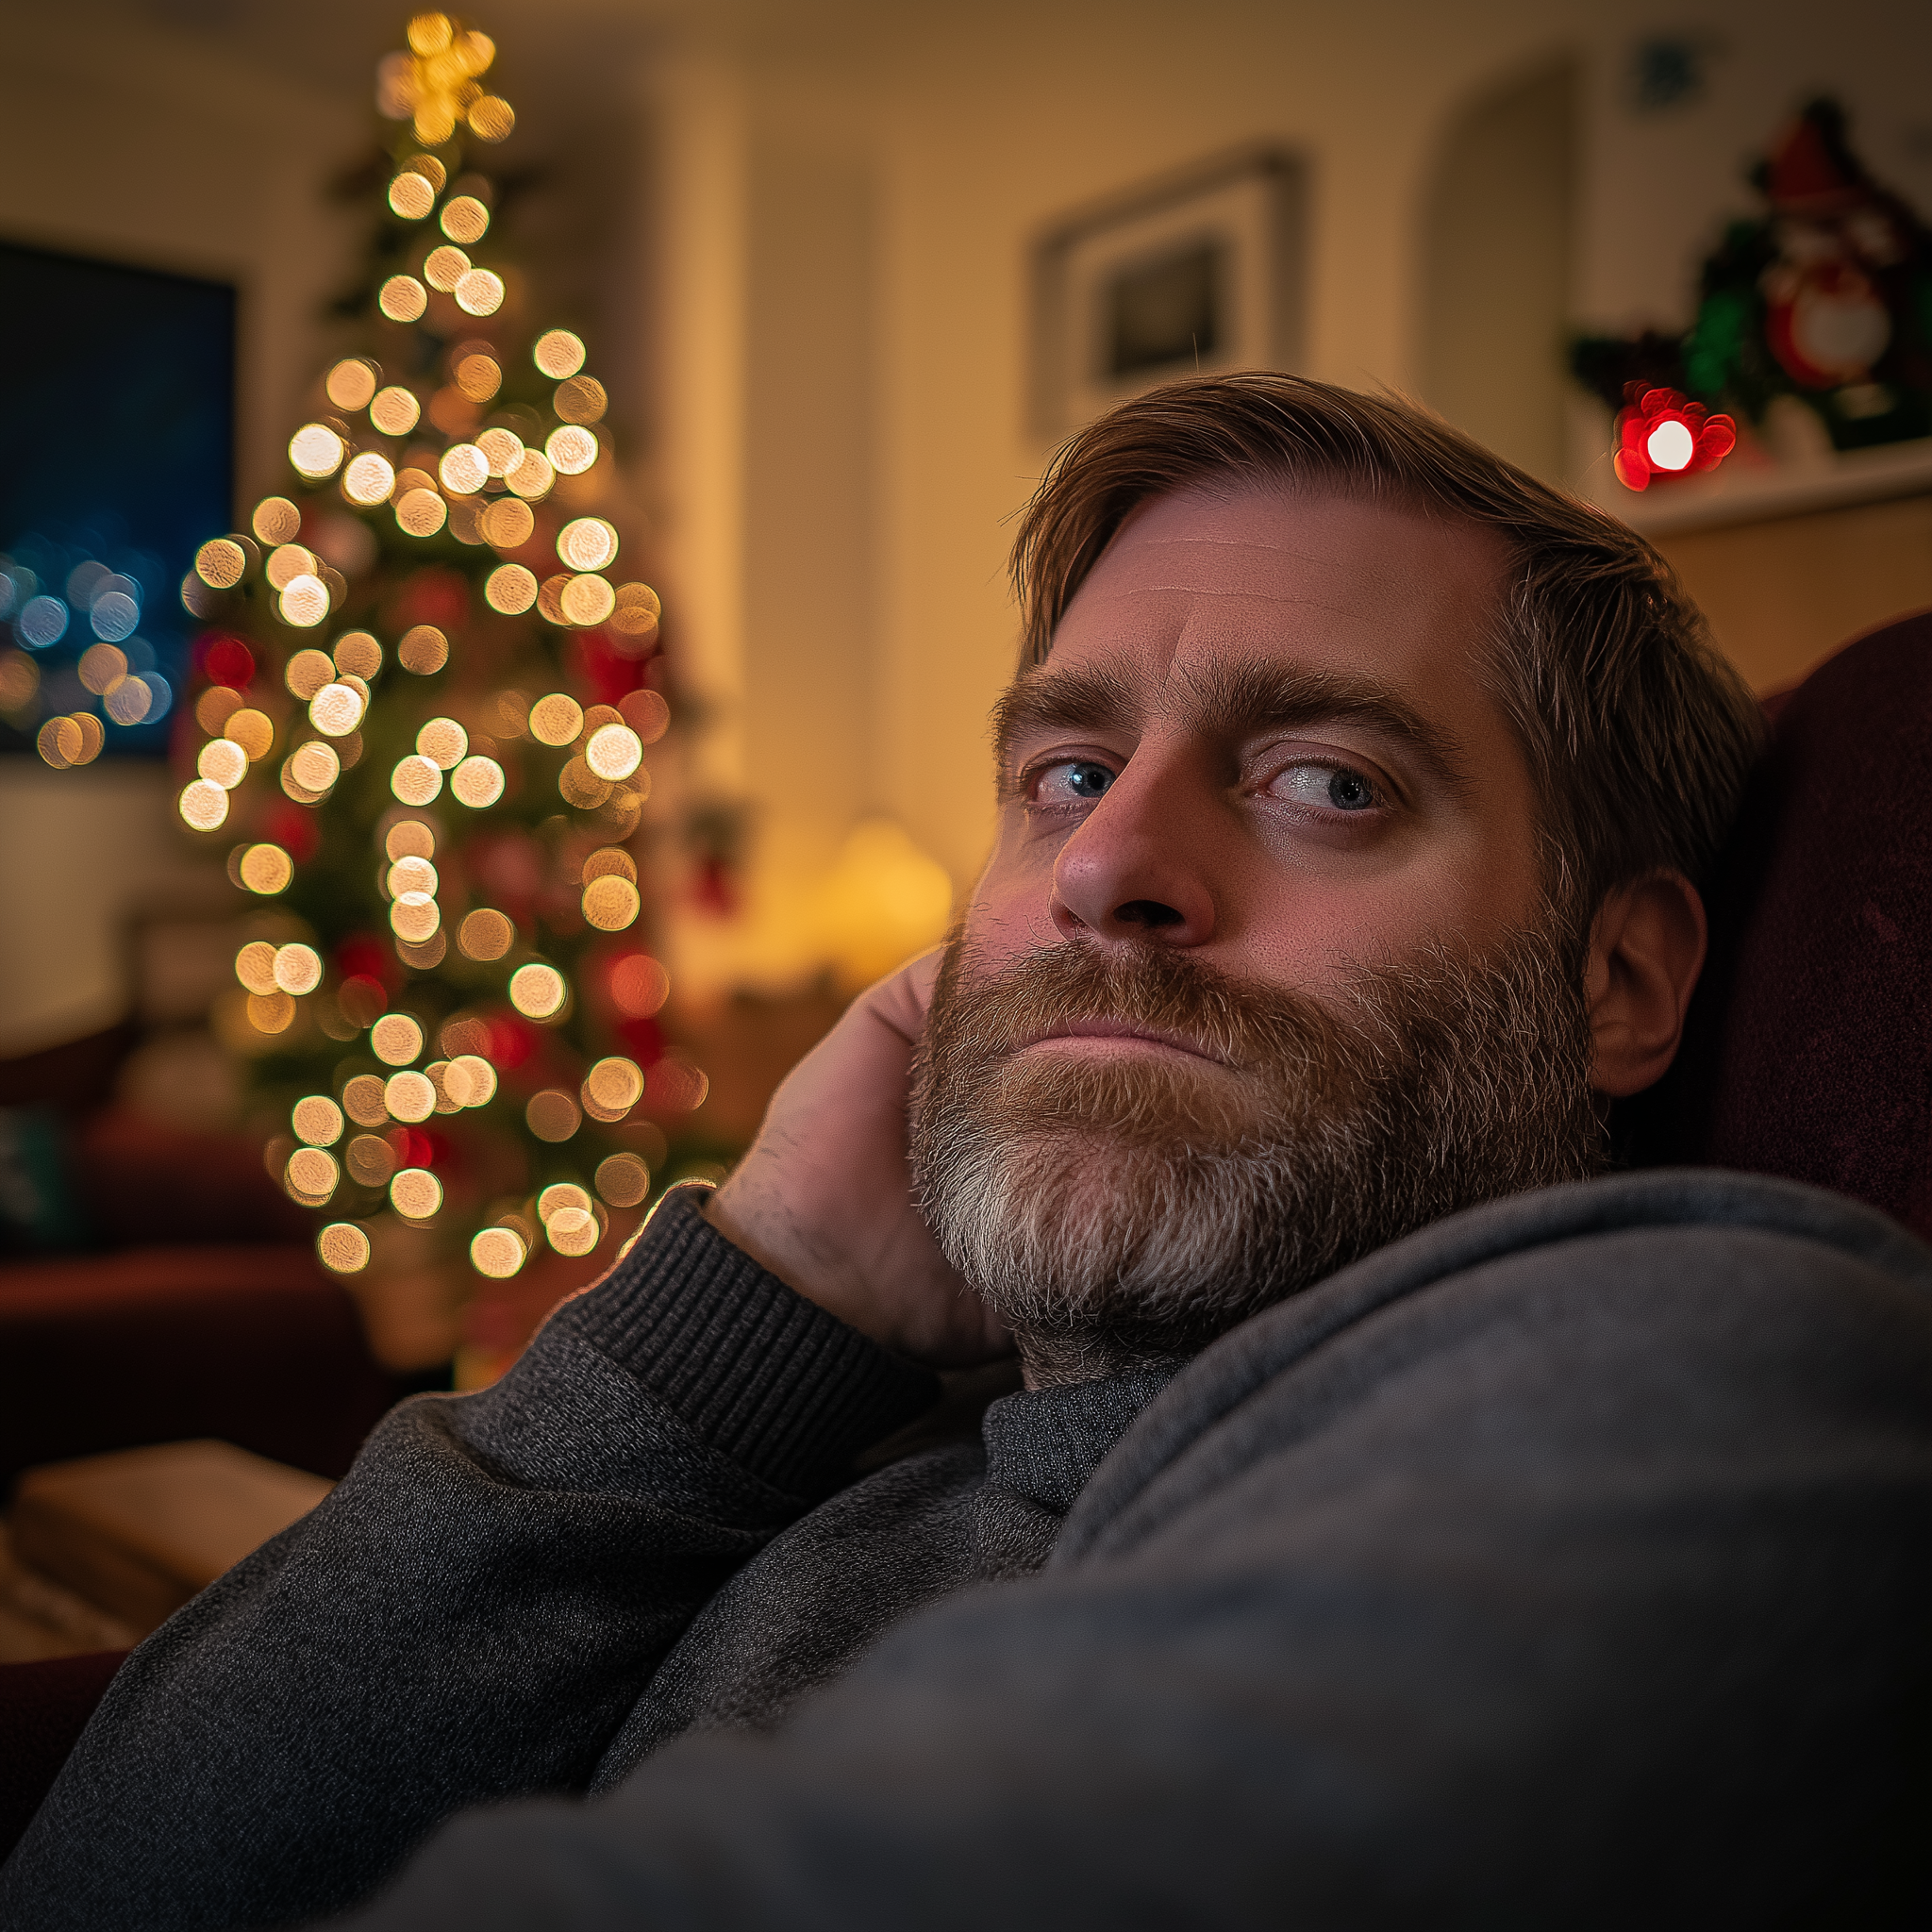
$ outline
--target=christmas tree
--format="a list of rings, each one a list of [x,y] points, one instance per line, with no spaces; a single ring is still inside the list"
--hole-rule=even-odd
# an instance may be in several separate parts
[[[230,876],[265,903],[258,934],[242,945],[222,1029],[285,1124],[269,1156],[289,1194],[323,1214],[317,1251],[340,1274],[412,1273],[466,1260],[470,1288],[515,1276],[543,1249],[576,1260],[614,1247],[649,1194],[667,1142],[651,1115],[674,1121],[703,1099],[703,1074],[667,1052],[658,1024],[669,978],[642,941],[650,844],[646,753],[670,724],[657,594],[626,569],[638,541],[618,489],[606,397],[577,333],[553,325],[499,243],[498,192],[477,156],[512,133],[513,109],[485,85],[494,47],[475,26],[435,12],[409,21],[407,50],[382,62],[377,104],[391,127],[379,175],[374,274],[306,420],[289,440],[290,486],[255,506],[246,529],[204,543],[182,598],[206,626],[195,644],[194,775],[178,795],[187,826],[230,845]]]

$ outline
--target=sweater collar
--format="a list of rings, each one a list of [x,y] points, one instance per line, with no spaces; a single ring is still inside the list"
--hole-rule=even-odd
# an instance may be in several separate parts
[[[1179,1362],[1089,1382],[1012,1393],[990,1405],[982,1424],[989,1484],[1027,1498],[1055,1512],[1063,1514],[1148,1401],[1172,1378]]]

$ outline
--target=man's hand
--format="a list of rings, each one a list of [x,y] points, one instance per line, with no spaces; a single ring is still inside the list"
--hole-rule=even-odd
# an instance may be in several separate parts
[[[777,1090],[750,1152],[708,1205],[708,1217],[720,1231],[798,1291],[886,1347],[934,1367],[955,1367],[993,1359],[1012,1347],[998,1322],[946,1262],[915,1208],[908,1158],[907,1107],[912,1057],[939,972],[942,953],[936,948],[867,991]]]

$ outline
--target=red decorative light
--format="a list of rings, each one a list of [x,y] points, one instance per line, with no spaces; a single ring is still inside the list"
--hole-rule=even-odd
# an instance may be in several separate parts
[[[1737,439],[1734,419],[1723,414],[1712,415],[1674,390],[1658,388],[1645,391],[1617,415],[1618,446],[1612,463],[1619,480],[1634,491],[1646,489],[1654,476],[1668,477],[1714,469],[1735,446]]]
[[[205,633],[196,642],[195,657],[210,683],[240,691],[247,688],[254,675],[255,660],[252,653],[241,640],[225,633]]]

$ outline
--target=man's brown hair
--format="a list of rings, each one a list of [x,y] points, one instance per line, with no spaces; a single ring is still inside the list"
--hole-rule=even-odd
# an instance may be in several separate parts
[[[1059,452],[1023,516],[1011,565],[1024,620],[1022,669],[1044,663],[1064,610],[1123,523],[1139,505],[1187,487],[1277,486],[1387,502],[1495,531],[1510,554],[1497,609],[1489,684],[1524,751],[1540,802],[1548,897],[1580,941],[1607,893],[1620,885],[1673,868],[1702,883],[1728,827],[1762,739],[1762,711],[1738,675],[1711,645],[1704,621],[1661,557],[1632,529],[1541,483],[1414,406],[1289,375],[1253,373],[1177,382],[1124,403],[1074,437]]]

